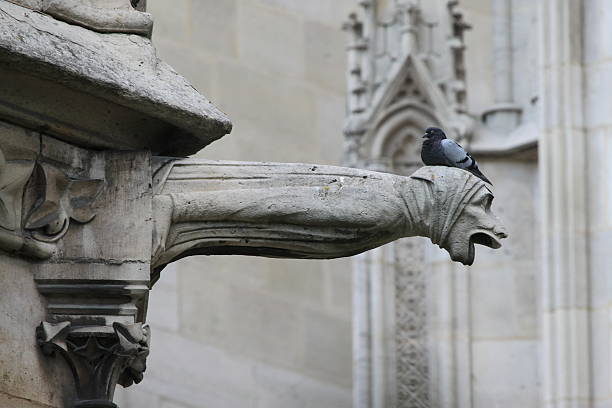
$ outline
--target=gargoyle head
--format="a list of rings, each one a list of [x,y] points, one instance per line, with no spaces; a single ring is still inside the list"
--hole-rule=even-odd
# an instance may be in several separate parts
[[[467,265],[472,265],[475,257],[475,243],[496,249],[501,247],[500,240],[507,237],[507,233],[499,220],[491,211],[491,206],[493,195],[484,182],[468,172],[461,169],[441,166],[428,166],[420,169],[410,177],[424,181],[426,187],[421,191],[424,196],[418,201],[425,200],[419,212],[423,221],[423,234],[430,237],[432,241],[448,251],[453,261],[457,261]]]

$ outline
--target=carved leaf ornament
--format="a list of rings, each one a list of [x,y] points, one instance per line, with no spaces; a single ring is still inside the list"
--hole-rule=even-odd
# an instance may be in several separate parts
[[[60,170],[46,163],[38,163],[32,160],[8,160],[0,149],[0,249],[43,259],[51,257],[55,250],[54,243],[60,240],[68,230],[71,220],[81,223],[87,223],[95,217],[94,203],[104,188],[104,180],[82,180],[70,178]]]
[[[56,242],[64,236],[68,229],[71,219],[80,223],[86,223],[96,217],[92,205],[102,190],[104,184],[103,180],[77,180],[68,178],[64,173],[55,168],[44,164],[38,165],[46,188],[43,199],[33,210],[28,217],[24,228],[31,231],[36,239],[46,242]]]

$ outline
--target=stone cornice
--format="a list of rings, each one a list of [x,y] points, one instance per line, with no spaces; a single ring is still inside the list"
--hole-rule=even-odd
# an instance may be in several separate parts
[[[231,123],[228,118],[168,65],[158,59],[150,39],[141,36],[126,34],[103,34],[57,20],[52,17],[6,1],[0,1],[0,86],[3,90],[3,97],[0,103],[0,117],[33,129],[44,129],[46,133],[81,147],[150,150],[156,154],[181,156],[192,154],[231,131]]]

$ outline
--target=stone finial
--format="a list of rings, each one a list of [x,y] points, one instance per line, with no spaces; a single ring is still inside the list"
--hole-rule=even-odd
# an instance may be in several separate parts
[[[473,263],[475,255],[474,243],[498,249],[501,245],[499,240],[506,237],[505,230],[489,209],[494,196],[482,181],[463,170],[446,167],[425,167],[409,177],[339,167],[298,164],[220,162],[195,160],[180,160],[167,165],[158,176],[158,193],[153,201],[156,223],[152,266],[156,268],[186,256],[200,254],[237,254],[276,257],[321,259],[351,256],[403,237],[424,236],[448,251],[453,260],[469,265]]]

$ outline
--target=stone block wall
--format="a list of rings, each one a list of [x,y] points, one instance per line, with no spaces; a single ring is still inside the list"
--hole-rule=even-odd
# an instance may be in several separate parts
[[[118,386],[116,401],[122,408],[147,406],[151,408],[278,407],[351,407],[351,280],[350,261],[295,261],[246,257],[218,257],[186,258],[165,269],[151,293],[147,319],[152,327],[152,349],[144,382],[125,391]],[[171,65],[232,118],[234,129],[231,134],[214,143],[197,155],[201,158],[339,164],[342,156],[342,128],[344,116],[345,34],[341,30],[341,23],[355,6],[353,0],[184,0],[176,1],[148,0],[147,8],[155,17],[153,38],[159,56]]]

